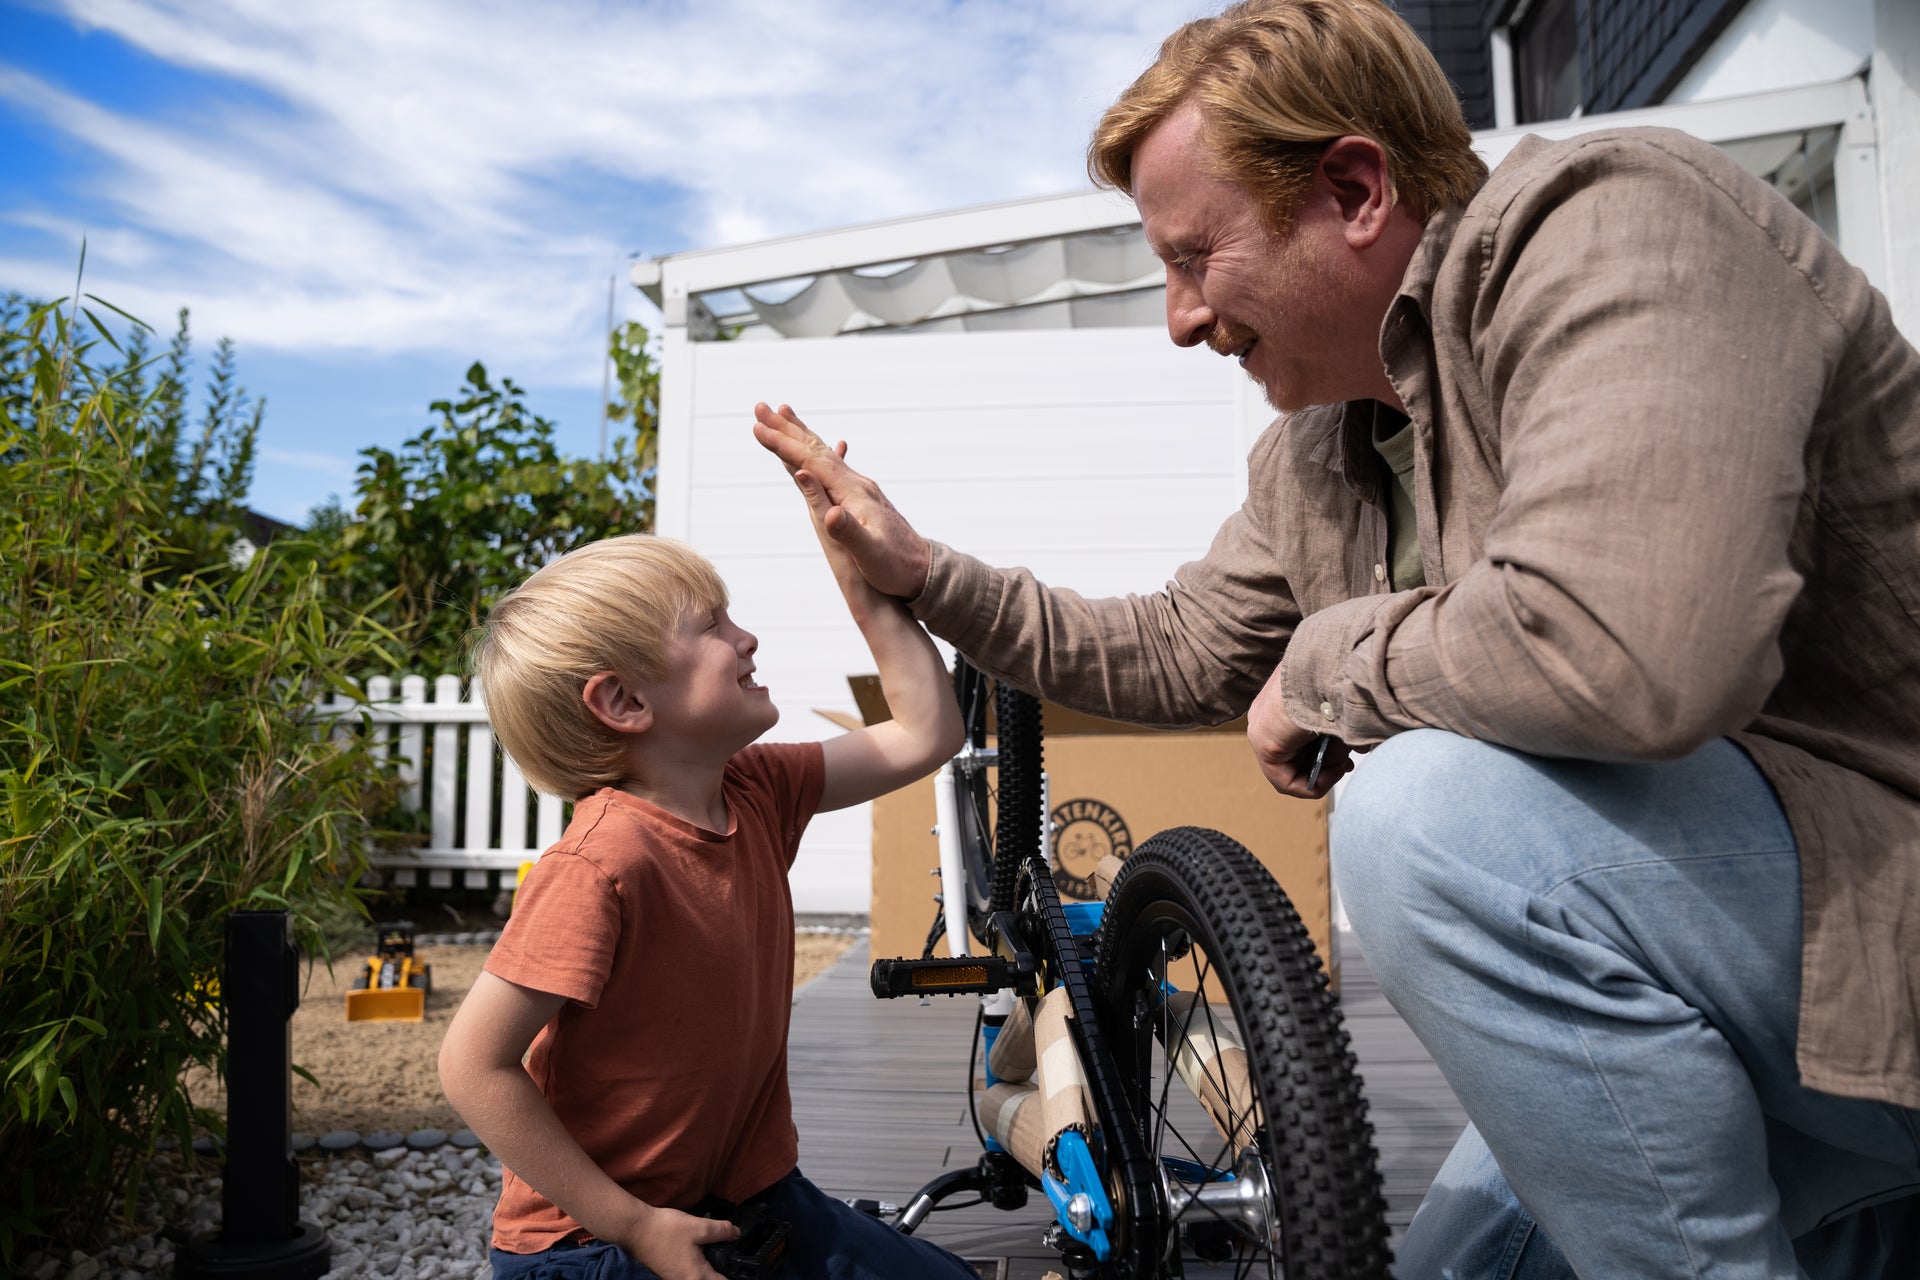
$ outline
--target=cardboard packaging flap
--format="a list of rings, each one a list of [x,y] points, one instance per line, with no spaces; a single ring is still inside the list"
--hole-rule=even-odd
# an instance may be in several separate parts
[[[1042,701],[1043,763],[1048,778],[1050,842],[1056,885],[1066,899],[1093,900],[1103,896],[1096,872],[1105,858],[1125,858],[1142,840],[1174,826],[1215,828],[1244,845],[1272,872],[1300,915],[1329,973],[1337,979],[1332,943],[1325,804],[1279,796],[1260,773],[1245,737],[1245,722],[1188,732],[1145,729],[1078,713]],[[874,957],[919,956],[936,909],[938,852],[931,778],[884,796],[873,804],[871,946]],[[890,719],[876,676],[848,677],[864,724]],[[851,715],[822,712],[837,725],[854,728]]]

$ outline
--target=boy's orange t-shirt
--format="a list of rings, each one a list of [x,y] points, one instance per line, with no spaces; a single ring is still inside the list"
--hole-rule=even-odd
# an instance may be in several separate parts
[[[504,980],[570,1000],[533,1042],[526,1068],[568,1131],[602,1170],[647,1204],[684,1209],[710,1193],[739,1202],[785,1176],[798,1161],[785,1064],[793,973],[792,912],[787,872],[823,791],[823,753],[817,743],[750,746],[728,764],[723,785],[733,832],[716,834],[617,789],[606,788],[577,803],[566,833],[536,863],[518,892],[514,911],[484,967]],[[503,1191],[493,1219],[492,1246],[513,1253],[536,1253],[585,1230],[509,1170],[503,1170]]]

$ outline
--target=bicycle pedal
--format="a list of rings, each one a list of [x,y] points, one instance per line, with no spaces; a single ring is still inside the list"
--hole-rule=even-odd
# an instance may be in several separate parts
[[[901,1212],[901,1206],[890,1202],[869,1198],[848,1198],[843,1201],[856,1211],[867,1216],[883,1220],[893,1218]]]
[[[922,959],[884,959],[873,961],[870,973],[870,986],[875,996],[884,999],[906,996],[988,994],[1008,989],[1024,994],[1031,994],[1036,984],[1032,969],[1019,967],[998,956]]]

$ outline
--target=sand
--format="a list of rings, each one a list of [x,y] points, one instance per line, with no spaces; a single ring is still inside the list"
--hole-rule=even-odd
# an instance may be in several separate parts
[[[416,1023],[346,1023],[343,994],[358,971],[351,956],[337,958],[331,973],[322,964],[304,968],[301,1004],[292,1021],[293,1063],[315,1077],[311,1082],[296,1072],[292,1085],[294,1131],[318,1135],[337,1129],[411,1131],[427,1127],[451,1131],[463,1126],[440,1090],[436,1059],[447,1025],[481,969],[488,951],[483,945],[419,947],[416,958],[432,965],[432,986],[423,1021]],[[804,934],[796,937],[796,986],[835,962],[853,941],[848,936]],[[223,1091],[210,1077],[189,1083],[196,1104],[224,1109]]]

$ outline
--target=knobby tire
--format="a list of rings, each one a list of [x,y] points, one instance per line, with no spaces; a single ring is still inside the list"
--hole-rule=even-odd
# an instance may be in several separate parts
[[[977,750],[987,745],[987,705],[991,697],[998,751],[995,785],[990,789],[984,769],[959,780],[958,811],[964,853],[966,920],[973,937],[990,947],[993,914],[1013,908],[1020,865],[1025,853],[1039,848],[1044,825],[1042,776],[1043,762],[1041,711],[1036,698],[979,672],[962,656],[956,658],[954,684],[969,742]],[[1011,856],[999,857],[1000,851],[1012,851]]]
[[[1266,1165],[1278,1245],[1235,1239],[1247,1275],[1284,1275],[1292,1280],[1387,1276],[1390,1259],[1381,1185],[1363,1091],[1337,1004],[1303,923],[1275,880],[1243,846],[1216,831],[1178,827],[1155,836],[1135,849],[1109,891],[1099,943],[1095,985],[1134,1117],[1152,1157],[1190,1155],[1207,1167],[1223,1167],[1228,1144],[1209,1128],[1215,1150],[1195,1152],[1201,1141],[1181,1139],[1183,1150],[1169,1146],[1166,1117],[1177,1109],[1169,1091],[1187,1087],[1162,1064],[1162,1080],[1151,1078],[1155,1010],[1161,1012],[1167,957],[1190,953],[1210,969],[1227,1009],[1200,1000],[1195,1007],[1229,1015],[1243,1038],[1261,1126],[1253,1143]],[[1171,1268],[1182,1232],[1169,1222],[1166,1234]]]

